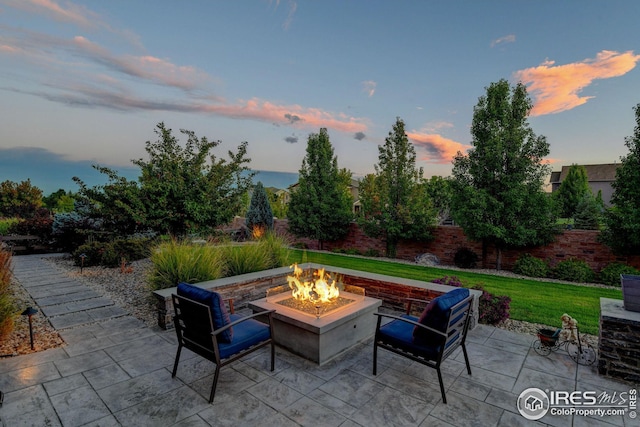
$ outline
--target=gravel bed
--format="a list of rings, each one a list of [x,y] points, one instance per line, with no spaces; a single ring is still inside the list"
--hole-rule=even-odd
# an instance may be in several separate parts
[[[78,278],[101,295],[105,296],[150,327],[157,327],[157,321],[155,303],[151,292],[147,285],[147,276],[151,267],[151,262],[147,259],[134,262],[124,272],[119,268],[85,267],[81,274],[79,268],[68,258],[54,257],[44,259],[64,271],[71,277]],[[18,319],[14,333],[0,345],[0,355],[26,354],[32,352],[29,346],[28,335],[28,324],[22,319]],[[36,332],[36,352],[62,345],[63,341],[58,334],[41,315],[35,315],[33,319]],[[547,328],[554,329],[558,326],[541,325],[509,319],[497,327],[519,333],[531,335],[533,341],[539,328]],[[14,283],[11,289],[18,298],[19,306],[35,306],[34,302],[18,283]],[[536,280],[505,271],[474,269],[474,270],[465,269],[464,271],[523,278]],[[597,337],[581,333],[592,345],[597,346]],[[570,282],[561,282],[579,286],[590,286],[605,287],[598,284],[578,284]],[[389,261],[400,262],[416,265],[414,262],[388,259]],[[451,266],[442,267],[454,271],[459,269]],[[539,279],[547,281],[550,279]]]

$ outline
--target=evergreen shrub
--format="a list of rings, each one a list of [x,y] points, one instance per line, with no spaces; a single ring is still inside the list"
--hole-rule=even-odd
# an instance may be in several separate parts
[[[558,262],[552,271],[552,278],[574,282],[593,282],[595,278],[595,273],[585,261],[574,258],[569,259]]]
[[[514,273],[524,275],[530,277],[537,277],[541,278],[548,277],[549,273],[549,267],[545,261],[541,259],[535,257],[527,253],[521,255],[514,265],[513,270]]]
[[[627,274],[636,275],[640,274],[640,271],[633,267],[619,262],[614,262],[609,264],[599,272],[599,282],[606,285],[613,286],[621,287],[621,274]]]
[[[478,255],[470,249],[465,247],[462,247],[457,250],[454,256],[454,263],[457,267],[466,269],[475,268],[479,259]]]

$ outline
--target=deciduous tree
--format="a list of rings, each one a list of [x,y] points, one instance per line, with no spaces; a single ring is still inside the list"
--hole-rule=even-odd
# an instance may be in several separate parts
[[[348,233],[349,225],[353,218],[352,209],[353,199],[349,190],[351,174],[348,170],[338,168],[337,158],[334,154],[326,128],[321,128],[319,133],[314,133],[309,135],[306,151],[299,174],[298,187],[292,192],[288,213],[288,226],[290,231],[297,236],[310,238],[318,240],[321,249],[324,242],[338,240]]]
[[[471,131],[473,147],[465,154],[458,152],[453,161],[453,188],[452,211],[455,219],[470,239],[483,242],[483,262],[486,262],[486,250],[491,244],[497,248],[496,268],[501,269],[501,252],[504,248],[546,244],[553,239],[556,219],[551,198],[543,191],[544,180],[548,173],[548,167],[541,162],[549,152],[549,145],[544,136],[536,136],[527,121],[532,104],[524,85],[519,82],[513,89],[505,79],[486,87],[486,95],[481,97],[474,109]]]
[[[42,197],[42,192],[39,188],[32,185],[29,179],[18,183],[8,180],[0,183],[0,217],[19,217],[24,219],[31,218],[43,204]]]
[[[612,207],[605,212],[604,222],[606,227],[601,236],[604,242],[612,248],[616,253],[626,255],[640,255],[640,103],[634,107],[636,124],[633,136],[625,138],[625,144],[629,151],[626,156],[621,157],[621,163],[616,172],[616,178],[612,184],[614,191],[611,199]]]
[[[376,173],[368,175],[360,182],[359,193],[361,205],[361,214],[358,220],[366,234],[373,237],[384,237],[386,244],[386,256],[395,257],[398,241],[404,239],[429,240],[432,236],[432,229],[436,223],[436,213],[430,199],[427,186],[422,177],[423,171],[415,167],[416,155],[414,147],[409,141],[404,129],[404,122],[398,117],[383,146],[379,146],[379,162],[375,167]]]

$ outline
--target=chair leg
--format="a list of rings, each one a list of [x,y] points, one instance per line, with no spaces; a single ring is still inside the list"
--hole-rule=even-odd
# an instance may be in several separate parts
[[[444,385],[440,368],[436,368],[440,386],[443,402],[445,404],[447,403],[446,398],[445,392]]]
[[[216,368],[214,376],[214,378],[210,395],[209,402],[210,403],[214,402],[213,401],[216,389],[220,371],[220,366],[216,363]]]
[[[179,360],[181,354],[182,344],[179,344],[176,355],[173,369],[172,373],[172,377],[174,377],[176,376]]]
[[[377,343],[374,342],[373,351],[373,374],[374,376],[377,375]]]
[[[471,375],[470,362],[469,364],[468,356],[465,344],[463,342],[462,347],[462,348],[465,360],[468,375]]]
[[[271,369],[270,369],[273,373],[275,366],[275,344],[272,340],[271,345]]]

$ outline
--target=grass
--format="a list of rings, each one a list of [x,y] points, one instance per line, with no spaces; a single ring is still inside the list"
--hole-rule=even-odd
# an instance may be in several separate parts
[[[398,263],[364,258],[350,257],[334,254],[293,250],[291,258],[293,262],[310,262],[424,281],[429,281],[446,276],[455,276],[466,286],[480,285],[486,290],[496,295],[506,295],[511,297],[510,314],[511,319],[559,327],[561,323],[560,318],[563,313],[567,313],[578,320],[580,332],[597,335],[599,327],[600,297],[622,299],[621,290],[615,289],[591,287],[507,277],[463,271]]]

